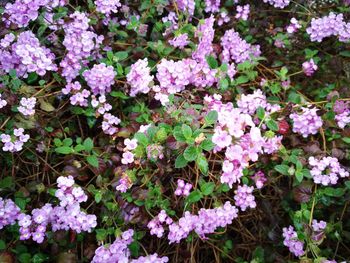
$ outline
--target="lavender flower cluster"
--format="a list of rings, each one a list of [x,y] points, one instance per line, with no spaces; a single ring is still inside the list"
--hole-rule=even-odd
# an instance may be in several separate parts
[[[145,59],[141,59],[139,60],[135,63],[131,65],[131,67],[130,71],[127,75],[127,81],[131,88],[130,91],[130,96],[135,97],[138,93],[142,93],[147,94],[150,90],[151,83],[153,80],[153,76],[150,75],[150,69],[148,66],[148,60],[146,57]]]
[[[337,100],[334,105],[334,107],[333,109],[336,114],[335,119],[339,128],[344,129],[346,125],[350,124],[350,107],[348,102]]]
[[[157,253],[144,257],[142,256],[137,259],[130,259],[130,251],[128,247],[133,241],[133,237],[134,231],[131,229],[123,232],[120,237],[119,237],[111,244],[107,246],[102,245],[96,249],[95,254],[93,258],[92,263],[113,263],[117,262],[144,263],[152,262],[157,263],[164,263],[168,262],[168,257],[158,257]]]
[[[274,6],[274,7],[283,9],[284,8],[288,6],[290,2],[290,0],[263,0],[264,3],[267,3]]]
[[[298,240],[298,236],[296,231],[295,231],[293,226],[289,226],[288,228],[283,228],[283,234],[284,240],[283,244],[286,246],[287,246],[291,253],[298,257],[302,256],[305,252],[303,248],[304,247],[304,243],[302,241]]]
[[[22,128],[15,129],[17,128],[15,128],[13,132],[13,136],[12,136],[8,134],[1,134],[0,137],[1,141],[3,144],[2,150],[6,152],[18,152],[22,150],[23,148],[24,143],[28,141],[30,137],[28,134],[24,134],[24,129]]]
[[[192,230],[202,238],[205,238],[205,235],[212,233],[219,227],[224,227],[232,223],[233,219],[237,218],[238,209],[227,201],[224,205],[213,209],[207,209],[201,208],[198,213],[198,215],[194,215],[187,211],[185,212],[184,216],[180,218],[178,222],[174,222],[171,218],[166,215],[165,211],[161,211],[159,215],[154,220],[150,222],[148,227],[151,229],[151,234],[157,235],[158,237],[162,237],[164,232],[163,225],[167,223],[169,232],[168,237],[169,243],[179,243],[183,239],[187,237]]]
[[[8,199],[3,199],[1,196],[0,198],[0,229],[2,229],[6,226],[15,224],[20,214],[20,210],[19,208],[12,200]]]
[[[336,36],[342,42],[346,42],[350,41],[350,23],[345,22],[343,14],[336,14],[332,12],[328,15],[320,18],[313,18],[311,21],[311,25],[306,30],[310,37],[311,41],[322,42],[323,39],[332,36]]]
[[[310,172],[313,179],[316,184],[328,185],[337,183],[339,178],[342,178],[349,177],[349,172],[342,168],[337,158],[331,157],[324,157],[320,159],[314,158],[316,157],[310,156],[308,162],[309,164],[312,168]]]
[[[36,98],[32,97],[33,98],[21,98],[20,102],[20,106],[18,107],[18,111],[24,115],[25,116],[31,116],[35,114],[35,110]]]
[[[0,50],[0,59],[1,71],[8,72],[14,68],[19,76],[27,77],[27,73],[34,72],[41,76],[45,75],[47,71],[56,71],[58,67],[54,63],[55,56],[49,49],[42,46],[39,41],[34,34],[30,31],[26,31],[19,34],[16,42],[13,34],[6,35],[2,41],[3,46],[5,38],[7,43],[5,46],[7,47]],[[10,45],[13,41],[14,43]]]
[[[290,118],[293,120],[293,132],[301,134],[304,138],[306,138],[311,134],[317,134],[319,128],[321,128],[323,124],[322,118],[316,114],[318,110],[317,108],[304,107],[301,108],[302,112],[300,114],[298,113],[294,113],[290,114]]]

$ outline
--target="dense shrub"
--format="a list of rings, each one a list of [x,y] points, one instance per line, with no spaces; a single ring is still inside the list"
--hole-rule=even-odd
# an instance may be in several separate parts
[[[333,0],[265,0],[261,1],[215,0],[146,0],[138,1],[100,0],[76,1],[60,0],[16,0],[4,4],[1,10],[0,53],[0,230],[0,262],[7,262],[337,262],[348,262],[350,258],[350,183],[349,179],[350,157],[350,12],[349,1]]]

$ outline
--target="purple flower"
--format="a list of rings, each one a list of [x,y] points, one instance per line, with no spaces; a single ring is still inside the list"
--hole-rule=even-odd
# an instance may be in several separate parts
[[[318,66],[314,63],[313,59],[308,60],[310,61],[305,61],[302,65],[302,67],[303,71],[306,76],[312,76],[314,73],[318,68]]]

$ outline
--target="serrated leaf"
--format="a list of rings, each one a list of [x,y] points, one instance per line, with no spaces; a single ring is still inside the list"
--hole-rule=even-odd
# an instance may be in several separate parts
[[[209,195],[214,191],[215,185],[213,182],[207,182],[203,184],[200,187],[202,194],[205,196]]]
[[[192,136],[192,131],[191,127],[185,124],[183,124],[181,128],[182,129],[182,133],[185,138],[186,139],[190,139]]]
[[[295,173],[296,178],[299,183],[302,182],[303,178],[303,176],[304,176],[302,171],[298,171],[298,169]]]
[[[90,152],[93,148],[94,147],[93,140],[90,138],[86,138],[83,143],[83,145],[85,149],[85,151],[86,151]]]
[[[181,168],[185,167],[188,163],[188,161],[186,160],[182,154],[180,156],[179,154],[175,161],[175,168]]]
[[[260,120],[263,120],[265,116],[265,112],[264,108],[263,108],[259,106],[259,108],[258,106],[256,113],[257,111],[257,115]]]
[[[201,172],[205,175],[208,173],[208,164],[207,160],[204,155],[198,155],[196,162],[197,165]]]
[[[209,139],[205,139],[200,145],[201,148],[206,151],[211,151],[215,146],[215,144]]]
[[[146,147],[149,143],[149,140],[147,136],[143,133],[142,133],[139,132],[135,134],[135,137],[140,144]]]
[[[70,154],[74,151],[70,148],[72,147],[64,146],[62,146],[57,148],[54,150],[58,153],[63,154]]]
[[[96,168],[100,167],[99,166],[98,158],[94,155],[89,155],[91,156],[87,156],[86,159],[88,163],[92,166]]]
[[[289,175],[289,168],[291,168],[287,165],[283,165],[284,164],[280,165],[276,165],[274,168],[276,171],[284,175]]]
[[[194,146],[188,146],[185,150],[183,155],[186,160],[188,161],[192,161],[196,160],[196,159],[198,155],[198,151],[196,147]]]
[[[205,118],[205,123],[208,125],[214,124],[217,120],[218,119],[218,115],[217,111],[210,111]]]
[[[271,130],[273,131],[277,131],[279,130],[277,122],[271,119],[272,120],[268,120],[266,123],[267,127]]]
[[[120,91],[113,91],[108,94],[111,95],[113,97],[117,97],[123,99],[129,99],[129,97],[122,92]]]
[[[197,202],[203,197],[202,193],[199,190],[195,190],[191,192],[187,198],[187,200],[189,203],[193,203]]]
[[[218,68],[218,61],[212,56],[208,56],[207,55],[206,60],[211,69],[215,69]]]
[[[128,57],[128,53],[124,51],[118,51],[120,52],[116,52],[114,55],[114,59],[115,57],[118,61],[126,59]]]

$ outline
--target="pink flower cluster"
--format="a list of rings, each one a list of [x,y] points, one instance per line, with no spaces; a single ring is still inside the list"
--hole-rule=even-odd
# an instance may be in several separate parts
[[[8,225],[12,225],[15,224],[17,219],[20,214],[20,210],[19,208],[12,200],[8,199],[3,199],[1,196],[0,198],[0,230],[4,227]]]
[[[88,86],[92,89],[93,94],[97,95],[98,94],[104,95],[109,92],[111,91],[111,87],[115,82],[114,80],[115,74],[113,66],[106,66],[106,64],[102,63],[100,64],[95,64],[91,70],[86,70],[83,74],[83,76],[87,82]]]
[[[191,188],[192,190],[192,184],[190,183],[185,183],[182,179],[178,179],[177,182],[177,188],[174,193],[175,195],[179,196],[183,195],[184,196],[188,196],[190,193]]]
[[[60,203],[57,207],[50,204],[45,204],[41,209],[34,209],[30,215],[21,214],[18,219],[18,223],[20,227],[20,240],[26,240],[31,238],[38,243],[42,243],[45,237],[45,233],[49,224],[51,223],[52,231],[64,230],[68,230],[70,229],[78,233],[85,231],[91,232],[91,231],[97,224],[95,215],[86,214],[85,212],[81,211],[80,203],[87,201],[87,196],[84,192],[81,187],[74,186],[74,180],[72,176],[64,177],[62,176],[57,179],[57,185],[59,189],[56,191],[55,196],[59,199]]]
[[[13,23],[20,27],[24,27],[28,26],[29,22],[37,19],[39,10],[41,7],[45,6],[49,8],[52,8],[65,5],[67,1],[65,0],[53,0],[55,1],[49,0],[17,0],[13,3],[6,3],[4,14],[8,15],[10,17],[6,18],[5,15],[2,19],[8,27]]]
[[[2,94],[0,94],[0,109],[6,106],[7,105],[7,101],[2,98]]]
[[[244,211],[248,208],[255,208],[256,206],[255,198],[253,194],[252,193],[255,187],[251,186],[244,185],[240,186],[240,184],[235,192],[234,201],[235,199],[235,205],[241,208],[242,211]]]
[[[251,115],[245,112],[255,113],[256,106],[260,105],[266,109],[274,109],[264,99],[258,91],[257,94],[257,102],[259,102],[250,108],[250,102],[244,104],[245,98],[237,104],[243,108],[234,108],[232,103],[225,104],[221,102],[221,95],[205,96],[204,100],[209,112],[214,110],[218,112],[218,121],[214,129],[214,133],[211,141],[216,145],[213,151],[220,151],[226,148],[225,157],[222,168],[223,172],[221,176],[221,182],[226,183],[232,188],[233,183],[239,182],[243,174],[243,169],[247,167],[250,161],[257,162],[259,154],[267,153],[270,154],[278,150],[281,145],[282,136],[277,136],[265,137],[261,135],[261,131],[254,123]]]
[[[45,75],[47,71],[56,71],[57,67],[54,63],[55,56],[49,49],[42,46],[39,41],[31,31],[26,31],[19,34],[16,42],[7,48],[0,50],[0,69],[8,73],[10,70],[15,69],[18,76],[27,77],[27,73],[31,72],[35,72],[41,76]],[[10,37],[8,36],[6,36],[3,40]],[[11,37],[11,42],[15,40]]]
[[[333,109],[336,114],[335,119],[339,128],[343,128],[350,123],[350,110],[349,103],[344,101],[337,100],[334,105],[334,107]]]
[[[94,2],[96,6],[96,11],[106,15],[108,16],[112,14],[112,13],[116,13],[118,12],[118,8],[121,7],[121,4],[119,0],[95,0]]]
[[[193,16],[195,8],[195,1],[193,0],[176,0],[178,9],[181,11],[186,12],[191,16]]]
[[[59,65],[62,67],[62,74],[66,79],[68,83],[78,76],[82,64],[85,65],[87,64],[87,58],[91,55],[92,51],[96,49],[102,42],[104,38],[103,36],[98,36],[93,32],[89,28],[89,22],[90,20],[85,13],[76,11],[69,16],[70,22],[66,23],[63,27],[65,34],[63,44],[66,48],[68,52]]]
[[[303,242],[298,240],[297,232],[294,230],[293,226],[289,226],[288,228],[283,228],[283,234],[284,240],[283,244],[287,247],[288,247],[289,251],[295,255],[297,257],[303,256],[305,252],[303,249],[304,244]]]
[[[350,39],[350,23],[346,23],[344,20],[343,14],[336,14],[332,12],[328,15],[320,18],[312,18],[310,28],[309,26],[306,30],[310,37],[311,41],[322,42],[323,39],[332,36],[338,37],[339,41],[344,42],[348,42]]]
[[[185,46],[189,44],[189,42],[187,33],[183,33],[185,34],[181,34],[168,41],[170,45],[174,46],[172,47],[177,47],[181,49],[184,49]]]
[[[24,115],[25,116],[31,116],[35,114],[35,110],[36,98],[34,97],[30,97],[32,98],[21,98],[20,102],[20,106],[18,107],[18,111]]]
[[[17,152],[22,150],[23,148],[24,143],[28,141],[30,137],[28,134],[24,134],[24,129],[22,128],[17,128],[19,129],[14,129],[13,136],[12,136],[8,134],[1,134],[0,137],[1,141],[4,145],[3,144],[2,150],[6,152],[6,151],[11,152]]]
[[[257,189],[261,189],[264,185],[266,183],[267,179],[265,175],[262,171],[259,171],[256,173],[251,177],[255,183]]]
[[[205,12],[210,13],[214,13],[219,12],[220,6],[220,4],[221,0],[205,0]]]
[[[223,61],[228,62],[233,61],[237,63],[241,63],[245,61],[250,60],[256,57],[260,56],[261,53],[259,45],[252,45],[243,40],[238,33],[232,29],[226,31],[224,35],[221,39],[221,45],[223,49],[222,53]]]
[[[297,32],[299,28],[300,30],[301,26],[296,18],[293,17],[290,21],[290,25],[288,27],[287,25],[286,31],[290,34]]]
[[[339,178],[349,177],[349,172],[342,168],[337,158],[331,157],[324,157],[320,159],[316,159],[316,158],[312,156],[308,159],[309,164],[312,168],[310,172],[313,179],[316,184],[328,185],[337,183]]]
[[[150,223],[148,227],[152,230],[151,234],[157,235],[159,237],[163,237],[164,231],[162,224],[166,223],[169,229],[168,240],[172,243],[179,243],[183,239],[187,237],[191,231],[195,231],[201,238],[205,238],[206,234],[214,233],[217,227],[225,227],[225,226],[232,223],[233,219],[237,217],[238,211],[236,207],[231,205],[230,202],[226,202],[224,205],[213,209],[208,209],[200,208],[198,215],[193,215],[186,211],[184,216],[180,218],[178,222],[173,222],[171,218],[166,215],[165,211],[161,211],[159,215],[154,219]]]
[[[311,134],[315,134],[319,131],[317,130],[322,127],[323,123],[322,118],[316,114],[318,110],[317,108],[301,107],[302,112],[300,113],[294,113],[290,114],[290,117],[293,121],[293,132],[301,134],[304,138],[308,137]]]
[[[142,93],[147,94],[150,90],[151,83],[153,80],[153,76],[150,75],[150,69],[148,66],[148,59],[146,58],[144,59],[139,59],[138,61],[131,65],[131,67],[130,71],[127,75],[127,79],[128,83],[131,87],[130,92],[130,96],[135,97],[138,93]]]
[[[120,237],[119,237],[111,244],[107,246],[102,245],[96,249],[95,254],[93,258],[92,263],[113,263],[117,262],[144,263],[152,262],[157,263],[164,263],[168,262],[168,258],[166,257],[159,258],[156,253],[145,257],[140,257],[137,259],[130,259],[130,251],[128,247],[133,241],[133,237],[134,231],[131,229],[123,232]]]
[[[235,17],[237,19],[241,19],[245,21],[247,21],[249,16],[250,10],[250,6],[251,5],[247,4],[243,6],[239,5],[236,8],[237,15],[236,13]]]
[[[308,60],[310,61],[305,61],[302,65],[302,67],[303,71],[306,76],[312,76],[314,73],[318,68],[319,67],[315,64],[313,59]]]
[[[195,36],[200,40],[196,49],[192,54],[192,58],[197,61],[199,62],[206,63],[206,56],[210,55],[213,51],[212,43],[214,38],[215,31],[214,28],[215,17],[212,15],[211,16],[203,21],[201,21],[197,28],[195,32]]]
[[[282,9],[289,5],[290,1],[291,0],[263,0],[264,3],[267,3],[274,6],[276,8],[280,8]]]

